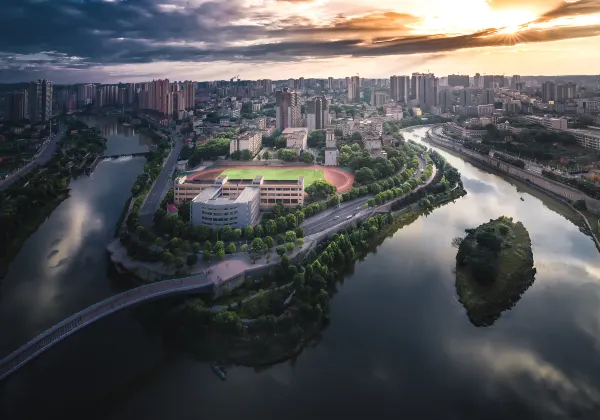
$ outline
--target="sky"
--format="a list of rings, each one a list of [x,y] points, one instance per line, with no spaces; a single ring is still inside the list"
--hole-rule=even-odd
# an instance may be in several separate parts
[[[282,79],[304,77],[342,77],[354,75],[376,78],[430,71],[440,76],[451,74],[561,75],[566,74],[600,74],[600,0],[253,0],[2,0],[0,19],[0,82],[14,82],[47,77],[57,83],[90,82],[110,83],[143,81],[167,77],[171,80],[226,80],[238,75],[242,79]]]

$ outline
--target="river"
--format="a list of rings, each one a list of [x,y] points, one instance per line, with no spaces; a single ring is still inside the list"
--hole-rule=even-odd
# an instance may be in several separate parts
[[[333,299],[329,323],[317,344],[304,350],[295,360],[259,370],[232,366],[224,383],[213,374],[208,364],[166,344],[159,336],[143,328],[128,311],[116,314],[80,331],[7,379],[1,392],[0,418],[13,419],[45,418],[128,419],[259,419],[283,417],[288,419],[398,417],[426,419],[549,419],[596,418],[600,404],[600,259],[593,242],[568,220],[569,210],[526,186],[476,167],[461,158],[441,152],[461,172],[467,195],[398,231],[362,261],[345,277]],[[535,281],[514,308],[503,313],[493,326],[477,329],[469,321],[455,294],[453,269],[456,249],[450,246],[451,240],[465,231],[502,214],[523,222],[531,237],[537,274]],[[65,262],[64,268],[52,277],[46,258],[53,247],[41,245],[61,236],[53,219],[66,214],[61,206],[27,243],[3,284],[0,317],[2,336],[26,338],[37,332],[29,324],[68,313],[114,290],[107,276],[101,247],[76,246],[79,264]],[[110,238],[113,224],[93,224],[94,217],[86,217],[85,229],[80,222],[77,237],[93,236],[89,243]],[[87,200],[91,214],[111,214],[106,202]],[[122,203],[116,186],[109,199],[118,210]],[[426,130],[419,127],[405,136],[420,141]],[[131,180],[139,168],[131,164]],[[101,163],[93,176],[100,178],[102,167]]]

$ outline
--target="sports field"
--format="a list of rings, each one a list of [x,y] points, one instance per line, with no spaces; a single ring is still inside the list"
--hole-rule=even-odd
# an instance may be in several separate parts
[[[221,175],[226,175],[231,179],[252,179],[260,175],[264,176],[264,180],[297,180],[300,176],[304,176],[305,187],[310,185],[316,181],[324,179],[324,172],[322,169],[306,168],[264,168],[237,168],[227,169],[222,172]]]

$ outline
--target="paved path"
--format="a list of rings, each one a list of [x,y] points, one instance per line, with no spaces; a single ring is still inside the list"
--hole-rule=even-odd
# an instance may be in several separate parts
[[[155,181],[145,201],[140,210],[140,222],[147,227],[151,227],[153,223],[153,217],[163,197],[163,193],[168,191],[168,186],[171,181],[170,179],[176,164],[183,145],[183,139],[178,135],[174,135],[175,139],[175,145],[167,159],[167,161],[158,177]]]
[[[44,165],[49,162],[52,157],[56,152],[59,140],[63,137],[66,131],[66,127],[61,124],[61,130],[55,135],[51,135],[50,139],[42,148],[34,160],[30,162],[19,170],[17,173],[8,178],[0,182],[0,191],[4,190],[30,172],[35,167]]]

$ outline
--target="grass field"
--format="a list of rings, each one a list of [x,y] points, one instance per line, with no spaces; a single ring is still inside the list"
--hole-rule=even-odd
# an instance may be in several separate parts
[[[263,175],[265,180],[297,180],[299,176],[304,176],[304,180],[305,186],[309,186],[316,181],[324,179],[324,175],[323,170],[319,169],[280,168],[257,168],[247,169],[236,168],[232,169],[227,169],[222,172],[221,175],[226,175],[232,179],[252,179],[259,175]]]

